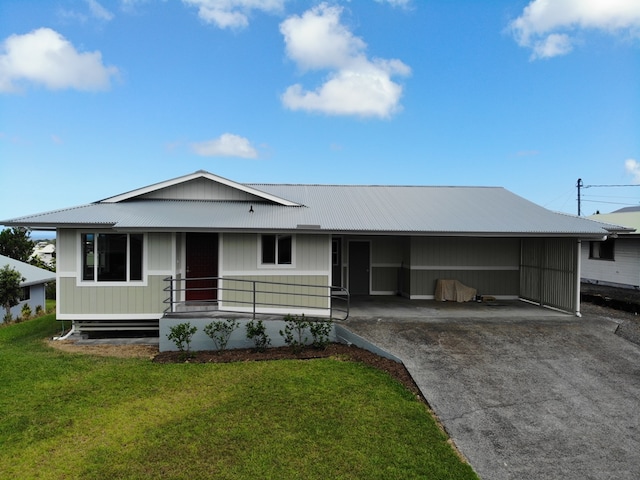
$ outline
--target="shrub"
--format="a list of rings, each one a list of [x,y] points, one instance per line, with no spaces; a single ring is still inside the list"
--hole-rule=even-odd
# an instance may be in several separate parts
[[[308,341],[306,334],[310,326],[310,322],[306,320],[303,313],[300,317],[297,315],[293,315],[288,314],[283,318],[286,323],[284,330],[279,331],[280,335],[284,337],[285,343],[295,351],[301,351]]]
[[[332,319],[328,319],[324,320],[318,320],[310,322],[310,331],[312,335],[313,339],[312,345],[316,348],[321,349],[325,349],[330,342],[329,336],[333,325]]]
[[[29,320],[31,317],[32,311],[30,307],[27,303],[24,303],[21,309],[21,319],[24,320]]]
[[[227,319],[225,320],[214,321],[204,327],[204,332],[213,340],[216,350],[221,351],[226,349],[229,339],[232,333],[239,325],[237,321],[233,319]]]
[[[254,342],[255,347],[257,351],[263,351],[271,344],[271,340],[266,332],[266,328],[262,320],[254,321],[256,320],[252,320],[246,324],[246,336]]]
[[[42,316],[44,313],[43,309],[41,305],[38,305],[36,306],[35,315],[38,317]]]
[[[3,321],[6,325],[7,324],[11,322],[12,322],[13,318],[11,314],[12,313],[5,313],[4,318],[3,316]]]
[[[170,332],[167,336],[168,339],[173,341],[182,354],[190,355],[190,345],[192,337],[197,332],[197,327],[191,325],[189,321],[185,323],[181,323],[174,326],[170,327]]]

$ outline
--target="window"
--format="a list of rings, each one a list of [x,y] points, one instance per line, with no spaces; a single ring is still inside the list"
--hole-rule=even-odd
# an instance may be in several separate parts
[[[81,235],[82,253],[82,281],[112,282],[142,281],[143,250],[143,234],[103,234],[85,233]]]
[[[609,260],[614,260],[614,239],[610,238],[604,241],[591,241],[590,246],[589,259]]]
[[[293,239],[292,235],[261,235],[261,263],[264,265],[292,265],[293,261]]]
[[[21,291],[19,298],[20,301],[26,301],[30,299],[30,287],[23,287],[22,286]]]

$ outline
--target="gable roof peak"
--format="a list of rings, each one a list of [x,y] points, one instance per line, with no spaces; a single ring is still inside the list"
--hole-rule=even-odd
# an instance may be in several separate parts
[[[140,188],[111,197],[101,200],[95,203],[117,203],[138,198],[180,185],[200,179],[204,179],[257,198],[255,199],[286,206],[300,206],[299,204],[260,190],[254,187],[236,182],[216,175],[204,170],[198,170],[196,172]]]

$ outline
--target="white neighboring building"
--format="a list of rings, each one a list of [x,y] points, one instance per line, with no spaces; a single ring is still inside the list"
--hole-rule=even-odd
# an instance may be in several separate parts
[[[49,266],[53,265],[54,260],[55,256],[55,244],[46,242],[38,242],[35,247],[32,257],[37,257],[44,263]]]
[[[625,288],[640,289],[640,207],[627,207],[608,214],[597,214],[587,217],[593,220],[620,225],[633,230],[626,233],[620,233],[608,236],[606,240],[600,241],[584,241],[582,247],[581,270],[581,278],[583,282]]]
[[[38,306],[45,308],[45,289],[47,283],[55,281],[56,277],[55,273],[11,258],[6,256],[0,255],[0,269],[7,265],[19,272],[25,280],[21,284],[23,292],[21,302],[17,305],[11,308],[11,315],[15,318],[21,315],[23,305],[28,304],[34,315]],[[0,322],[4,315],[4,309],[0,317]]]

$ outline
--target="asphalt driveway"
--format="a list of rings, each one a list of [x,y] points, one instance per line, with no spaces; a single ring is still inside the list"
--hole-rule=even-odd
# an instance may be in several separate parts
[[[483,480],[520,479],[640,479],[640,347],[614,334],[617,325],[612,321],[592,316],[578,317],[545,311],[539,317],[532,314],[511,316],[502,312],[499,318],[489,315],[466,319],[464,315],[411,318],[368,317],[352,318],[345,322],[345,327],[402,360],[457,446]]]

